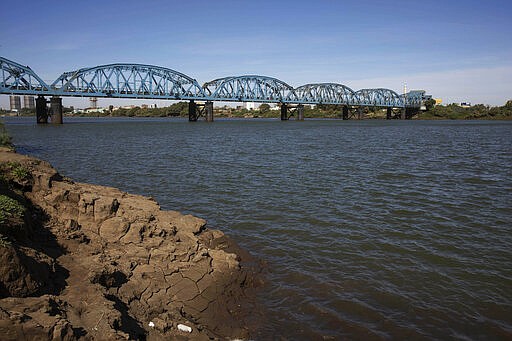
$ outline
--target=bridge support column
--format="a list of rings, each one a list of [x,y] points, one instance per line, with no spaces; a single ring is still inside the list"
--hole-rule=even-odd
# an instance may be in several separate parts
[[[416,116],[419,112],[420,111],[419,108],[408,108],[406,111],[406,119],[412,119],[415,114]]]
[[[348,106],[344,105],[343,107],[342,105],[342,119],[344,120],[348,120],[349,118],[349,110]]]
[[[386,113],[386,119],[389,120],[392,118],[392,108],[387,108]]]
[[[47,102],[44,96],[40,95],[36,98],[36,114],[37,124],[47,124],[48,122],[48,117]]]
[[[401,119],[404,120],[406,119],[407,110],[404,106],[404,108],[402,108],[401,113]]]
[[[55,97],[52,97],[50,101],[51,121],[52,124],[63,124],[63,116],[62,103],[62,99],[63,98],[54,96]]]
[[[305,120],[304,119],[304,105],[300,104],[299,104],[296,109],[296,120],[301,121]]]
[[[284,103],[282,103],[281,106],[281,120],[284,121],[288,120],[287,105]]]
[[[364,108],[362,107],[358,107],[357,110],[357,118],[358,120],[362,120],[364,117]]]
[[[214,118],[213,111],[213,102],[211,101],[207,101],[205,104],[205,120],[208,122],[213,122]]]
[[[190,100],[189,103],[189,122],[196,122],[198,118],[197,113],[197,106],[194,100]]]

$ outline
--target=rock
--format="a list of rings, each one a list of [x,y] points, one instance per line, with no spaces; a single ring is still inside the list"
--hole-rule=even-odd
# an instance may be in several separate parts
[[[99,231],[100,236],[104,239],[109,242],[115,242],[122,238],[126,233],[130,227],[130,224],[122,217],[113,217],[103,221],[100,226]]]
[[[157,317],[153,319],[153,327],[157,330],[163,333],[166,333],[170,328],[169,324],[167,322],[160,318]]]
[[[53,285],[50,280],[50,277],[53,272],[54,266],[54,261],[46,255],[34,249],[12,245],[0,247],[0,297],[25,297],[46,291],[47,292],[53,290]]]
[[[254,269],[243,265],[240,249],[220,231],[206,229],[206,220],[172,211],[161,211],[159,205],[153,199],[126,193],[114,188],[73,182],[60,176],[49,164],[14,153],[7,154],[0,151],[0,161],[13,160],[28,165],[34,180],[24,194],[38,210],[41,218],[21,247],[16,243],[6,248],[0,246],[0,297],[0,327],[2,339],[15,339],[22,335],[44,339],[146,339],[183,339],[206,340],[238,336],[245,327],[245,321],[238,308],[240,300],[246,298]],[[172,321],[185,321],[189,321],[176,328]],[[43,294],[53,294],[51,300]],[[248,305],[247,317],[251,311]]]
[[[192,332],[192,328],[186,325],[182,324],[178,324],[177,327],[178,330],[183,332],[190,333]]]
[[[103,221],[112,215],[116,213],[119,207],[119,201],[115,198],[104,197],[100,197],[94,201],[94,218],[96,222],[101,222]]]

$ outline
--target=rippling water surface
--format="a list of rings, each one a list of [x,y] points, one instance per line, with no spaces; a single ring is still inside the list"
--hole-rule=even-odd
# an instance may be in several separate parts
[[[67,119],[63,126],[36,126],[31,119],[5,119],[19,151],[48,160],[62,173],[76,180],[114,186],[130,192],[153,196],[165,208],[193,214],[207,219],[210,227],[222,229],[254,254],[269,263],[268,288],[260,294],[268,318],[255,339],[316,340],[323,339],[512,339],[512,122],[345,121],[321,120],[303,122],[268,120],[217,121],[212,124],[163,119]]]

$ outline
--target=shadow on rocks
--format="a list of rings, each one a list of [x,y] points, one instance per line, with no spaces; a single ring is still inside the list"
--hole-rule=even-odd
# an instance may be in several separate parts
[[[114,325],[115,329],[120,330],[128,334],[131,340],[146,340],[146,332],[140,325],[138,321],[128,314],[128,306],[117,297],[113,295],[105,295],[106,298],[114,303],[114,308],[121,313],[121,325],[115,326]]]

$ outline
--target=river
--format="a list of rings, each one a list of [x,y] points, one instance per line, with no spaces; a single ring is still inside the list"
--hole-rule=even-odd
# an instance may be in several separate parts
[[[208,219],[208,226],[224,231],[253,254],[268,263],[268,286],[259,294],[267,319],[254,339],[310,340],[337,339],[512,339],[512,122],[478,121],[367,121],[308,120],[301,122],[257,119],[191,123],[180,119],[66,118],[63,126],[35,126],[35,118],[5,118],[4,122],[19,151],[47,160],[63,174],[77,181],[113,186],[126,191],[154,197],[165,209],[176,210]]]

